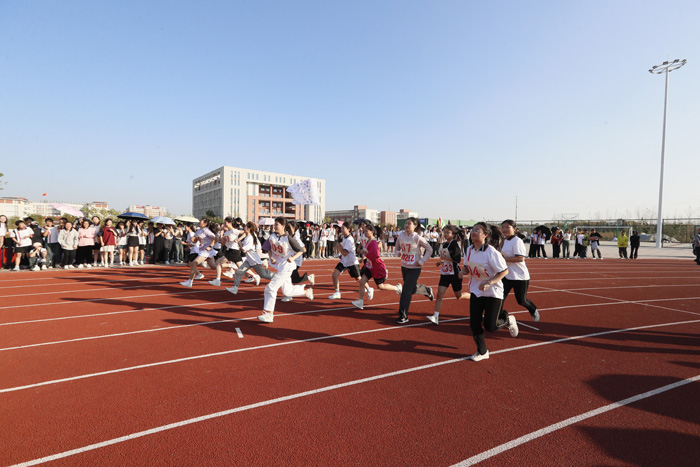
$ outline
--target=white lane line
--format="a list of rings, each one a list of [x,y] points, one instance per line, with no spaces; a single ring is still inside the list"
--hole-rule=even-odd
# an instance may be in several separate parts
[[[470,357],[463,357],[405,369],[319,388],[213,413],[157,427],[74,449],[18,464],[12,467],[27,467],[72,456],[112,445],[201,422],[287,401],[388,378],[464,361]],[[615,408],[689,383],[700,379],[700,375],[695,377],[675,383],[644,393],[587,413],[590,417],[604,412],[606,407]],[[569,338],[542,344],[542,345],[576,339],[582,339],[587,337],[654,327],[688,324],[690,322],[678,322],[632,328]],[[578,417],[574,417],[554,425],[555,426],[573,420]],[[485,459],[506,450],[503,449],[483,458]],[[506,350],[490,352],[493,354],[501,353]],[[520,348],[514,348],[507,351],[519,350]],[[528,348],[532,346],[524,346],[522,348]],[[578,420],[569,422],[574,424]],[[692,322],[700,322],[700,319]],[[539,437],[547,433],[543,432]],[[528,441],[520,441],[521,444]]]
[[[515,439],[483,452],[477,455],[453,465],[452,467],[467,467],[478,463],[538,438],[582,421],[630,404],[700,380],[700,375],[673,383],[622,400],[567,419]]]
[[[241,332],[240,328],[235,328],[236,331],[239,338],[243,338],[244,337],[242,332]]]
[[[521,321],[518,321],[518,326],[524,326],[533,329],[537,331],[541,330],[533,326],[526,324]],[[508,312],[510,313],[508,314],[514,314],[512,313]],[[1,348],[0,350],[2,350]],[[544,309],[543,310],[544,312]]]

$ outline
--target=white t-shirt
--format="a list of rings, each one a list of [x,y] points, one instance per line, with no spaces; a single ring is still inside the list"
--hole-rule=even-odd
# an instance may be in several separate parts
[[[261,259],[256,248],[260,247],[260,246],[258,241],[257,245],[254,239],[253,234],[248,234],[241,242],[240,248],[246,256],[246,261],[249,265],[253,266],[261,263]]]
[[[350,252],[346,255],[341,255],[341,264],[346,267],[350,267],[354,265],[359,265],[359,261],[357,259],[355,249],[355,244],[352,235],[350,235],[341,240],[341,248]]]
[[[239,243],[235,240],[237,240],[241,233],[238,229],[232,229],[225,232],[224,235],[225,245],[227,249],[236,250],[240,249]]]
[[[502,250],[502,255],[505,257],[526,257],[527,255],[525,246],[522,240],[518,236],[514,236],[511,238],[505,240]],[[508,267],[508,274],[506,275],[506,279],[513,280],[517,280],[521,281],[530,279],[529,272],[524,260],[523,262],[515,262],[507,263]]]
[[[336,239],[336,231],[334,228],[330,228],[329,230],[328,228],[328,236],[327,240],[330,241],[335,241]]]
[[[482,282],[487,280],[508,269],[507,264],[501,253],[491,246],[486,244],[476,251],[473,246],[469,246],[464,256],[464,268],[463,273],[470,278],[470,283],[469,288],[471,293],[477,297],[491,297],[503,299],[503,285],[501,281],[494,283],[484,291],[480,290],[479,286]]]
[[[291,273],[297,266],[292,262],[288,262],[287,259],[295,255],[296,253],[290,244],[287,234],[279,238],[276,233],[273,233],[268,240],[270,245],[270,255],[276,262],[272,265],[280,272],[287,272]]]
[[[27,247],[32,245],[31,237],[32,237],[34,233],[32,229],[27,226],[24,230],[16,229],[15,232],[15,237],[19,240],[19,244],[16,246],[23,247]]]
[[[304,244],[301,240],[300,233],[298,229],[294,234],[294,238],[300,245],[304,245]],[[295,259],[295,263],[297,267],[301,267],[303,263],[303,255],[301,255]]]

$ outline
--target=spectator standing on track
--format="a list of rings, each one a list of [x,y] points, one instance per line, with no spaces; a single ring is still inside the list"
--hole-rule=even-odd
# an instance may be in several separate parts
[[[515,317],[502,310],[503,290],[502,279],[508,274],[508,268],[505,260],[499,251],[503,242],[503,235],[497,227],[488,225],[482,221],[472,227],[471,235],[472,245],[468,248],[464,258],[464,267],[460,274],[470,277],[470,325],[477,348],[477,352],[470,357],[472,361],[480,361],[489,358],[489,353],[485,341],[482,320],[487,331],[494,332],[501,328],[508,327],[512,337],[518,337],[518,328]]]
[[[562,232],[560,228],[554,227],[551,240],[553,251],[552,257],[556,259],[560,258],[562,239]]]
[[[149,232],[150,230],[149,239],[150,243],[152,243],[152,249],[151,264],[157,264],[159,261],[163,261],[164,249],[164,238],[165,230],[163,224],[159,223],[154,226],[149,225]]]
[[[126,223],[126,231],[128,251],[129,266],[134,266],[138,265],[140,244],[142,236],[141,230],[136,220],[128,220]]]
[[[59,243],[63,251],[63,269],[76,268],[73,265],[76,255],[76,251],[79,244],[79,236],[77,231],[73,227],[72,222],[66,221],[63,228],[59,233]]]
[[[700,228],[699,228],[697,233],[695,234],[693,242],[693,250],[696,256],[695,260],[696,264],[700,265]]]
[[[277,217],[274,222],[274,231],[268,240],[270,247],[270,261],[277,272],[265,289],[264,296],[263,314],[259,316],[258,320],[267,323],[273,322],[277,291],[281,290],[284,296],[293,297],[305,295],[309,300],[313,300],[313,289],[304,289],[305,285],[291,285],[291,275],[295,267],[295,259],[303,254],[303,246],[287,235],[286,228],[287,220],[282,217]]]
[[[539,257],[541,252],[541,254],[542,258],[547,259],[547,255],[546,253],[545,246],[547,238],[547,236],[544,230],[541,230],[540,232],[537,240],[538,244],[538,251],[539,249],[537,256]]]
[[[529,248],[528,257],[533,258],[539,256],[539,230],[534,228],[529,237]]]
[[[115,251],[117,244],[118,233],[114,228],[112,219],[106,219],[102,234],[99,238],[101,247],[100,248],[101,258],[100,267],[114,267],[114,261]]]
[[[507,219],[502,224],[502,232],[505,238],[501,253],[507,263],[508,269],[507,275],[502,279],[503,287],[503,298],[501,304],[502,311],[510,290],[513,290],[517,303],[527,309],[535,322],[540,321],[540,316],[536,305],[527,298],[527,293],[529,286],[530,278],[528,269],[525,260],[525,248],[523,242],[516,234],[516,225],[513,220]]]
[[[367,286],[369,280],[373,278],[377,287],[381,290],[389,290],[394,291],[400,295],[402,290],[401,284],[394,286],[386,283],[387,273],[386,265],[381,258],[379,244],[375,237],[375,232],[379,229],[371,225],[366,225],[364,229],[365,237],[367,241],[365,248],[365,262],[363,267],[360,272],[359,293],[359,299],[352,302],[353,306],[363,310],[365,289],[368,293],[368,298],[372,300],[374,292],[373,288]]]
[[[61,247],[58,241],[59,232],[58,227],[54,226],[53,218],[46,218],[44,228],[42,232],[49,255],[47,255],[48,268],[57,267],[61,262]]]
[[[78,264],[78,268],[91,268],[93,264],[91,264],[95,242],[96,234],[95,230],[88,220],[84,219],[82,222],[82,226],[78,231],[79,243],[78,245],[76,263]]]
[[[617,239],[619,254],[620,259],[628,259],[627,252],[627,248],[629,244],[629,239],[625,231],[623,229]]]
[[[8,218],[4,215],[0,215],[0,268],[10,267],[13,249],[12,246],[13,240],[9,237]]]
[[[571,234],[569,229],[566,229],[562,235],[562,248],[563,246],[562,256],[563,258],[568,259],[570,258],[570,248]]]
[[[469,299],[471,295],[467,292],[462,292],[462,279],[459,274],[460,270],[459,266],[462,258],[461,238],[459,229],[453,225],[448,225],[443,228],[444,243],[440,245],[438,254],[440,259],[436,262],[436,266],[440,268],[440,277],[437,296],[435,302],[434,314],[426,316],[428,320],[435,324],[439,324],[439,313],[441,309],[442,302],[448,288],[451,286],[457,299]]]
[[[637,231],[633,231],[633,234],[630,238],[630,252],[629,259],[637,259],[638,255],[638,251],[640,246],[640,237]]]
[[[335,257],[335,247],[336,239],[340,235],[338,234],[339,230],[337,226],[332,225],[329,227],[329,231],[327,241],[327,248],[326,257],[331,258]]]
[[[432,257],[432,249],[427,241],[420,235],[421,227],[417,218],[413,217],[409,217],[404,224],[404,231],[399,234],[396,243],[396,253],[401,259],[401,268],[403,280],[403,284],[398,313],[397,324],[404,324],[408,322],[408,312],[413,294],[418,294],[428,297],[432,302],[434,296],[431,288],[417,282],[422,270],[422,266]]]
[[[591,234],[590,232],[589,238],[591,249],[592,259],[596,260],[596,251],[598,255],[598,258],[602,260],[602,255],[600,251],[599,244],[600,240],[602,237],[595,229],[591,229]]]
[[[319,242],[319,256],[322,260],[327,257],[327,248],[328,238],[330,230],[327,224],[324,223],[320,231]]]
[[[177,263],[182,263],[184,258],[183,243],[184,229],[182,224],[178,223],[174,230],[173,241],[173,251],[171,254],[171,261]]]
[[[92,216],[92,224],[91,226],[94,231],[94,241],[92,253],[92,266],[97,267],[100,260],[101,252],[101,246],[99,241],[97,240],[101,234],[101,219],[97,216]]]

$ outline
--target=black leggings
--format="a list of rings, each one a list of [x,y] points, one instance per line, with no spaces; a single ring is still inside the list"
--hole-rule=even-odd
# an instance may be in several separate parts
[[[502,310],[506,299],[510,291],[513,290],[517,303],[526,308],[532,316],[537,309],[536,305],[527,298],[527,293],[529,286],[529,280],[510,280],[504,278],[502,281],[504,289],[503,296],[504,297],[501,304],[501,310]]]
[[[470,300],[470,326],[479,354],[485,354],[488,350],[485,343],[484,334],[484,329],[482,326],[482,315],[483,317],[483,324],[487,331],[492,332],[507,326],[508,321],[507,317],[508,315],[506,311],[502,309],[502,300],[494,297],[478,297],[472,293]]]
[[[72,265],[73,261],[75,260],[76,250],[63,249],[63,261],[62,265],[65,266],[63,267]]]
[[[298,284],[308,279],[307,273],[304,273],[304,275],[300,277],[299,275],[298,268],[299,270],[298,266],[292,273],[291,276],[291,280],[292,284]]]
[[[403,286],[400,299],[399,314],[399,318],[404,319],[408,318],[407,314],[411,301],[412,294],[417,294],[426,296],[430,296],[427,285],[421,284],[417,282],[421,272],[421,268],[408,268],[402,267]]]

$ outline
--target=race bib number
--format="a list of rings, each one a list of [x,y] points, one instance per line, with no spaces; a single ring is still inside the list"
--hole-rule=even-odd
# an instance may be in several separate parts
[[[276,242],[271,242],[270,245],[272,254],[277,257],[282,257],[280,258],[287,256],[287,250],[286,245]]]
[[[446,275],[453,275],[454,273],[454,266],[452,262],[450,262],[444,261],[442,265],[441,272],[441,274]]]
[[[407,263],[414,263],[418,249],[417,244],[401,244],[401,261]]]
[[[483,264],[469,261],[466,261],[464,265],[464,275],[468,275],[472,278],[483,280],[485,280],[490,277],[488,273],[484,268]]]

